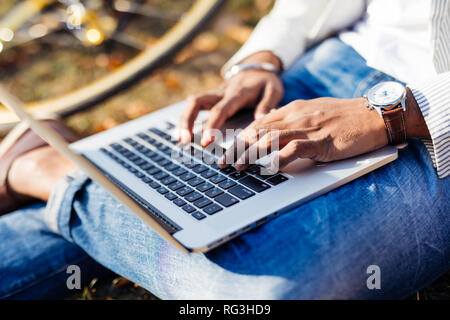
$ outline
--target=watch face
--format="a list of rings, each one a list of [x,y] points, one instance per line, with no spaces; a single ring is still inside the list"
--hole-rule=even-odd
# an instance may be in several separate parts
[[[401,101],[405,94],[405,88],[400,83],[394,82],[381,82],[369,90],[368,95],[367,93],[367,98],[370,104],[377,106],[382,106],[386,108],[390,106],[395,106]]]

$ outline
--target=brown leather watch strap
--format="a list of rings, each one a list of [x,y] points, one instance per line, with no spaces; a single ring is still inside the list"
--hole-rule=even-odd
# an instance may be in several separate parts
[[[389,140],[390,144],[395,145],[402,144],[406,142],[406,128],[404,116],[404,112],[401,106],[400,106],[392,110],[386,111],[382,111],[383,117],[388,133]]]

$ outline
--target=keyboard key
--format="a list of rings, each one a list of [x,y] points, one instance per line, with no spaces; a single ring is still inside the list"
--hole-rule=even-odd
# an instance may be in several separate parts
[[[124,157],[125,156],[127,158],[129,158],[133,156],[134,154],[134,153],[128,150],[127,150],[122,153]]]
[[[143,152],[147,150],[147,148],[142,145],[139,144],[139,145],[135,147],[135,149],[142,153]]]
[[[197,190],[199,190],[201,192],[205,192],[214,187],[213,185],[207,182],[205,182],[197,186]]]
[[[276,174],[277,173],[273,173],[273,172],[266,169],[263,170],[263,171],[258,174],[254,174],[259,178],[265,180],[266,180],[270,178],[275,176]]]
[[[148,177],[144,177],[143,179],[142,177],[142,181],[145,183],[148,183],[153,182],[151,181],[153,180]]]
[[[170,155],[172,154],[173,150],[173,149],[168,146],[166,146],[160,149],[164,154],[171,156]]]
[[[154,175],[154,178],[158,180],[163,180],[164,178],[168,177],[168,174],[165,172],[161,172],[159,173]]]
[[[165,193],[169,192],[166,188],[162,187],[160,187],[157,189],[155,190],[161,194],[167,194]]]
[[[173,163],[170,164],[165,167],[168,171],[174,171],[180,168],[179,166]]]
[[[180,176],[180,179],[184,181],[187,181],[196,177],[196,175],[190,172],[188,172]]]
[[[212,203],[213,202],[209,199],[204,197],[200,199],[198,199],[198,200],[194,202],[194,205],[199,208],[202,208]]]
[[[228,194],[223,194],[214,198],[215,201],[226,207],[229,207],[239,202],[239,200]]]
[[[201,175],[202,177],[207,179],[211,178],[211,177],[216,175],[218,173],[214,170],[210,169],[208,170],[207,170],[201,173]]]
[[[156,189],[160,187],[160,184],[156,183],[158,182],[152,181],[153,182],[149,183],[149,186],[153,188],[154,189]]]
[[[177,196],[175,194],[171,193],[167,193],[165,196],[167,199],[172,200],[177,199]]]
[[[143,178],[145,175],[143,173],[139,172],[135,172],[135,176],[139,178]]]
[[[149,163],[141,158],[133,163],[137,164],[136,165],[141,167],[143,165]]]
[[[228,176],[233,179],[238,180],[248,175],[243,171],[237,171],[233,173]]]
[[[230,166],[227,167],[222,169],[220,169],[220,172],[227,175],[232,173],[236,172],[236,169],[234,167]]]
[[[193,202],[203,197],[201,194],[195,191],[191,193],[186,196],[185,195],[185,200],[190,201],[188,202]]]
[[[250,166],[245,170],[248,172],[254,174],[259,174],[260,170],[261,170],[261,166],[256,165],[252,165]]]
[[[194,191],[192,188],[186,186],[184,187],[183,187],[177,190],[176,193],[181,196],[184,196]]]
[[[143,154],[147,157],[153,160],[153,158],[157,156],[157,153],[149,149],[148,149],[144,151],[143,150]]]
[[[262,181],[251,176],[247,176],[247,177],[242,178],[239,182],[251,189],[257,192],[261,192],[271,187],[270,186],[270,185]]]
[[[164,167],[172,163],[170,160],[164,158],[163,160],[157,162],[160,164],[160,165]]]
[[[240,185],[237,185],[228,190],[230,193],[243,200],[255,195],[255,193],[244,187]]]
[[[218,174],[219,175],[213,176],[213,177],[209,179],[209,181],[215,184],[221,183],[222,181],[226,180],[226,177],[222,175]]]
[[[154,166],[148,162],[140,167],[144,170],[148,170],[154,168]]]
[[[204,180],[199,177],[196,177],[188,181],[188,184],[194,187],[206,181]]]
[[[145,140],[149,138],[149,136],[147,134],[143,133],[138,133],[137,136],[142,139]]]
[[[157,174],[161,172],[161,170],[156,167],[154,167],[146,171],[148,174],[153,175]]]
[[[161,183],[165,185],[167,185],[171,184],[176,181],[177,181],[176,178],[170,176],[168,177],[167,177],[161,180]]]
[[[213,203],[203,208],[203,211],[209,215],[212,215],[223,209],[222,207],[217,204]]]
[[[277,185],[283,182],[288,180],[289,179],[285,176],[280,174],[278,174],[266,180],[269,183],[273,185]]]
[[[210,167],[214,169],[219,170],[219,168],[218,164],[214,162],[215,163],[210,164]]]
[[[182,199],[179,198],[175,200],[174,199],[173,203],[180,207],[185,205],[187,203]]]
[[[173,183],[169,185],[168,184],[169,189],[171,189],[173,191],[177,190],[185,186],[182,182],[178,181],[177,181]]]
[[[192,212],[196,211],[195,207],[192,206],[188,204],[185,205],[181,208],[188,213],[192,213]]]
[[[207,217],[203,214],[197,211],[193,213],[192,212],[192,216],[198,220],[201,220]]]
[[[127,158],[129,159],[129,160],[133,162],[138,161],[136,160],[142,159],[134,154],[133,154]]]
[[[152,157],[153,160],[158,163],[164,160],[166,160],[166,158],[160,155],[156,155],[155,157]]]
[[[208,170],[208,167],[204,165],[200,165],[196,166],[193,170],[194,172],[199,174],[203,172]]]
[[[224,181],[219,184],[218,186],[224,189],[227,189],[232,187],[236,185],[236,182],[233,181],[229,179],[228,179]]]
[[[134,167],[130,167],[128,170],[132,173],[137,173],[138,172]]]
[[[178,168],[177,170],[176,168],[174,172],[173,170],[173,174],[177,176],[180,176],[188,172],[188,171],[182,168]]]
[[[199,166],[199,164],[195,162],[186,162],[188,163],[184,163],[185,167],[190,168],[188,169],[192,169],[198,166]]]
[[[224,193],[223,190],[222,190],[218,188],[215,188],[210,190],[205,193],[208,197],[213,198]]]
[[[149,137],[144,140],[151,144],[153,144],[155,141],[155,139],[149,136]]]

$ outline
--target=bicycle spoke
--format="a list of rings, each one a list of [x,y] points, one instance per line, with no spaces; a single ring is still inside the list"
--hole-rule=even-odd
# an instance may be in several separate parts
[[[120,12],[126,13],[130,13],[144,16],[153,18],[170,20],[177,21],[182,17],[183,13],[169,13],[156,8],[153,6],[146,4],[141,4],[126,0],[114,0],[114,9]]]
[[[148,44],[141,40],[121,32],[118,32],[111,36],[111,39],[127,46],[138,50],[144,50],[148,48],[149,46]]]

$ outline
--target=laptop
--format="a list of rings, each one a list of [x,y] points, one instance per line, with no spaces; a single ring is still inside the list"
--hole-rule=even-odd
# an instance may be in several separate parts
[[[329,163],[318,163],[300,158],[278,172],[267,172],[262,166],[255,164],[240,172],[231,167],[220,169],[214,161],[218,155],[195,144],[180,146],[175,137],[175,126],[186,102],[181,102],[68,145],[62,138],[43,123],[37,120],[24,110],[22,103],[0,87],[0,99],[4,105],[13,110],[22,121],[26,121],[35,132],[70,159],[96,182],[102,186],[166,240],[184,252],[206,252],[300,205],[397,159],[397,151],[395,147],[388,146],[373,152],[348,159]],[[240,128],[251,121],[252,114],[244,113],[230,120],[224,128]],[[208,112],[201,112],[196,122],[194,133],[198,135]],[[227,148],[232,141],[225,139],[216,147]]]

